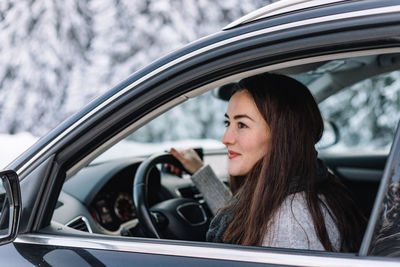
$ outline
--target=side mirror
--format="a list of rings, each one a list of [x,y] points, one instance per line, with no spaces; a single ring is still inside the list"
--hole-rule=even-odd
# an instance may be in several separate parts
[[[338,128],[336,124],[332,121],[324,121],[324,131],[322,136],[320,140],[316,145],[317,150],[325,149],[334,145],[338,143],[340,139],[340,133]]]
[[[13,171],[9,170],[0,172],[1,183],[0,184],[0,205],[1,209],[0,218],[0,245],[6,244],[12,242],[17,236],[20,219],[21,209],[21,194],[18,175]]]

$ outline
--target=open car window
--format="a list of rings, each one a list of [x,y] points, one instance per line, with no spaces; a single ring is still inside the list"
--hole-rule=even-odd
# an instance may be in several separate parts
[[[227,105],[227,101],[216,98],[216,88],[182,103],[151,120],[102,153],[88,164],[66,180],[53,215],[53,221],[67,226],[72,229],[111,236],[148,237],[141,228],[134,205],[133,181],[142,161],[152,154],[164,152],[172,147],[193,147],[202,149],[204,161],[210,165],[222,181],[227,182],[227,155],[221,140],[224,131],[223,120]],[[365,61],[365,57],[333,60],[284,69],[274,70],[274,72],[290,75],[310,87],[326,121],[332,121],[337,128],[339,136],[339,143],[319,149],[320,157],[350,190],[366,217],[370,216],[386,160],[388,151],[393,139],[394,127],[400,117],[396,108],[400,100],[400,75],[397,66],[367,74],[360,74],[359,79],[350,84],[343,83],[343,87],[337,88],[333,92],[329,86],[318,88],[317,84],[325,80],[324,75],[335,76],[335,83],[340,84],[340,79],[347,79],[347,76],[340,76],[341,72],[348,70],[332,66],[344,66],[333,63],[341,61],[351,64],[359,60],[364,62],[366,68],[371,64],[375,64],[380,56],[372,55]],[[201,194],[186,176],[178,177],[169,172],[161,164],[150,178],[150,188],[155,190],[149,194],[149,206],[176,198],[190,198],[207,207]],[[206,207],[205,214],[209,223],[212,216]],[[351,70],[363,72],[362,66]],[[346,154],[346,157],[338,158],[336,154]],[[376,159],[376,151],[382,152]],[[349,152],[358,152],[354,157]]]
[[[182,148],[187,148],[189,147],[207,149],[220,149],[224,148],[221,139],[224,132],[223,121],[228,101],[224,101],[213,96],[212,92],[208,92],[194,98],[188,100],[153,119],[138,129],[102,154],[92,162],[95,163],[120,158],[127,158],[137,156],[148,156],[152,154],[168,151],[171,147]]]

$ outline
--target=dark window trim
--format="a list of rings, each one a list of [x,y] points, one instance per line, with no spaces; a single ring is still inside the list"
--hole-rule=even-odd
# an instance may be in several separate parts
[[[391,181],[394,174],[395,167],[400,164],[400,124],[399,122],[389,155],[388,159],[386,163],[383,175],[377,194],[371,214],[367,227],[359,252],[359,256],[364,256],[368,255],[371,248],[371,243],[375,233],[381,229],[377,229],[377,223],[381,218],[382,206],[385,198],[387,194],[387,190],[388,186]]]

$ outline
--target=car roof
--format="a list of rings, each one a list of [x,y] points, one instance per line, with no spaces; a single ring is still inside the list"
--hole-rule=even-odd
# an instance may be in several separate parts
[[[227,30],[233,28],[237,26],[246,24],[254,21],[260,19],[267,18],[272,16],[279,15],[308,8],[320,6],[334,3],[346,1],[347,0],[281,0],[258,9],[238,19],[224,27],[223,30]]]

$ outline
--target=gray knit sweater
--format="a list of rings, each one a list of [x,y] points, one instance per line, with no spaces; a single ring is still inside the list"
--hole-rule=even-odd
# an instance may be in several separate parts
[[[301,249],[324,250],[324,249],[316,234],[312,220],[303,192],[299,192],[288,196],[278,210],[269,229],[264,238],[263,246]],[[211,211],[215,215],[221,207],[223,207],[232,196],[230,191],[218,178],[209,166],[207,165],[191,176],[192,181],[202,194]],[[339,252],[340,246],[340,238],[338,230],[326,207],[322,204],[321,208],[325,219],[326,228],[332,244],[335,250]],[[211,222],[209,231],[215,231],[215,223]],[[228,223],[223,221],[218,223]],[[324,200],[323,196],[320,197]]]

